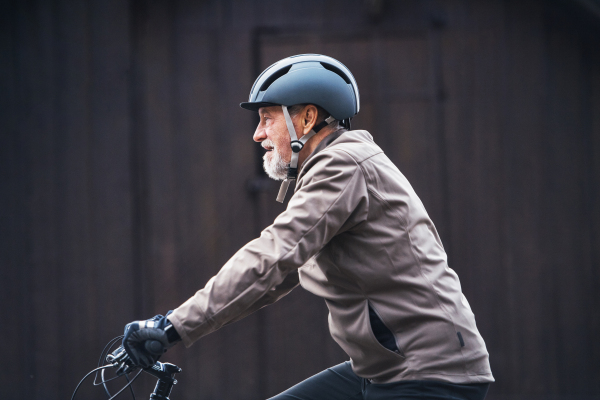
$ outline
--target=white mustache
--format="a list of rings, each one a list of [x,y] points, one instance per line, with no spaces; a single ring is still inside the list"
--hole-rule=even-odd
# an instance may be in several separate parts
[[[275,149],[275,146],[273,142],[269,139],[265,139],[265,140],[261,142],[261,146],[266,150],[268,150],[268,148]]]

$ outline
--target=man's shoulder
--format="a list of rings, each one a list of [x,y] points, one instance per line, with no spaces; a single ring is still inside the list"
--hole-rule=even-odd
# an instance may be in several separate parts
[[[319,153],[323,158],[332,157],[338,157],[347,158],[348,155],[358,164],[375,155],[383,152],[381,148],[373,141],[373,138],[370,133],[364,130],[356,130],[352,131],[347,131]]]

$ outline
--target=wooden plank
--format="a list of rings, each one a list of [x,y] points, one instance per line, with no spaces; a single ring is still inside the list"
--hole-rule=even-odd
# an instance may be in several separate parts
[[[506,288],[505,302],[508,313],[502,341],[505,345],[497,350],[498,355],[506,359],[501,371],[504,375],[515,374],[499,392],[535,394],[545,391],[552,392],[555,379],[551,348],[552,337],[542,330],[546,306],[544,302],[545,290],[544,284],[545,268],[540,256],[541,248],[539,227],[540,219],[544,217],[539,214],[539,197],[542,186],[541,160],[543,156],[539,151],[544,130],[543,116],[544,81],[539,71],[543,69],[543,46],[541,5],[530,2],[524,3],[510,2],[506,12],[507,30],[505,38],[508,49],[506,110],[502,145],[503,149],[504,179],[503,185],[504,205],[504,226],[502,267],[506,272],[504,284]],[[501,353],[501,348],[510,349]]]
[[[133,117],[131,137],[132,155],[132,177],[135,184],[133,205],[134,209],[135,254],[136,266],[132,277],[137,304],[131,309],[127,321],[150,318],[155,315],[164,314],[176,304],[169,299],[178,290],[176,278],[177,248],[175,212],[177,208],[177,199],[175,191],[177,177],[174,172],[173,135],[174,84],[173,79],[173,16],[175,3],[151,2],[133,2],[131,31],[132,37],[132,67],[135,72],[132,83],[131,100]],[[152,386],[150,376],[143,376],[136,386],[147,388]]]
[[[90,145],[89,162],[91,235],[93,242],[91,253],[93,259],[94,285],[86,290],[95,300],[92,313],[98,322],[92,327],[95,344],[95,350],[98,354],[106,342],[120,334],[125,323],[130,322],[135,303],[135,294],[132,270],[133,254],[132,228],[133,224],[132,214],[134,205],[132,199],[130,164],[130,110],[129,73],[130,63],[129,22],[129,5],[120,1],[90,2],[90,30],[89,34],[90,58],[89,105],[90,111]]]
[[[0,115],[4,123],[0,137],[0,186],[5,189],[0,192],[0,206],[3,211],[0,215],[0,266],[0,303],[10,307],[12,311],[6,314],[3,326],[11,329],[5,329],[4,338],[0,349],[12,367],[0,376],[0,383],[7,388],[6,396],[16,399],[32,398],[33,382],[31,377],[33,370],[33,356],[31,347],[27,345],[33,337],[29,322],[25,317],[31,302],[28,295],[30,287],[29,273],[31,269],[28,254],[29,237],[27,229],[28,213],[26,202],[29,187],[27,163],[28,155],[26,144],[27,138],[23,135],[24,127],[21,123],[27,101],[23,80],[27,80],[22,67],[25,63],[23,53],[30,48],[31,44],[25,42],[23,28],[26,12],[21,5],[9,2],[2,2],[0,12]]]
[[[549,16],[547,24],[547,106],[545,142],[543,149],[544,193],[551,194],[543,198],[542,211],[546,216],[541,223],[542,247],[546,272],[552,278],[552,285],[547,294],[548,313],[546,322],[553,328],[555,339],[556,372],[558,376],[557,386],[560,393],[583,394],[587,392],[586,387],[594,380],[593,367],[595,363],[588,348],[596,337],[589,327],[589,315],[585,310],[591,302],[595,288],[589,285],[593,275],[591,271],[589,209],[585,208],[587,185],[586,176],[591,160],[588,156],[589,116],[584,113],[590,99],[585,97],[586,89],[590,83],[582,64],[583,47],[580,35],[572,30],[566,19]],[[574,371],[575,364],[581,367],[581,372]]]
[[[95,272],[93,268],[90,203],[89,157],[90,153],[89,86],[90,61],[89,28],[89,10],[85,2],[74,5],[60,2],[55,6],[56,48],[54,56],[60,65],[55,73],[56,95],[56,128],[57,136],[54,142],[56,158],[56,212],[57,221],[56,232],[56,261],[59,266],[57,278],[61,288],[56,292],[58,321],[71,321],[71,323],[57,325],[55,333],[58,341],[57,354],[76,354],[84,360],[97,358],[97,345],[94,335],[94,328],[98,322],[92,311],[99,300],[86,292],[95,286]],[[62,376],[74,377],[64,385],[53,385],[58,397],[67,397],[82,372],[82,364],[71,362],[63,357],[59,357],[55,366]],[[43,315],[47,315],[47,306],[35,310],[40,332],[47,328],[43,323]],[[36,387],[38,398],[45,389],[45,384]]]
[[[177,249],[175,274],[178,290],[164,293],[170,297],[164,299],[165,307],[174,308],[185,301],[205,284],[215,271],[216,224],[217,224],[214,168],[213,109],[211,100],[215,93],[211,78],[212,36],[198,29],[185,29],[181,27],[180,18],[198,17],[197,13],[191,13],[187,6],[177,8],[172,28],[175,40],[173,73],[174,85],[174,116],[173,143],[174,171],[177,180],[176,193],[179,205],[173,211],[177,225],[176,243]],[[184,369],[187,379],[182,376],[182,385],[179,389],[187,393],[197,393],[197,398],[220,397],[214,389],[220,382],[218,354],[220,347],[217,336],[201,340],[189,349],[178,348],[176,354],[169,354],[168,358]],[[199,375],[202,379],[188,379]]]
[[[31,192],[28,201],[30,218],[31,252],[31,307],[27,312],[32,318],[35,370],[32,374],[35,385],[30,389],[33,397],[41,397],[45,395],[59,396],[64,390],[59,369],[60,349],[61,341],[59,316],[62,310],[58,301],[60,281],[60,267],[57,261],[57,217],[55,213],[57,204],[57,189],[55,183],[57,168],[55,149],[56,137],[55,124],[56,116],[55,57],[56,45],[54,9],[48,4],[39,3],[29,11],[35,25],[30,27],[32,36],[26,41],[32,41],[35,51],[27,61],[29,83],[30,109],[33,115],[32,122],[23,133],[28,141]]]
[[[147,199],[144,246],[143,250],[142,291],[144,296],[143,313],[150,316],[159,313],[164,313],[164,304],[169,294],[177,291],[174,274],[176,261],[176,231],[174,214],[177,207],[175,192],[177,178],[173,170],[174,164],[172,147],[173,143],[173,42],[172,30],[173,6],[165,3],[152,2],[147,5],[147,17],[142,28],[144,33],[140,44],[143,60],[142,68],[143,96],[140,100],[144,107],[143,121],[146,159],[143,167],[146,171]]]
[[[591,267],[590,279],[588,285],[591,299],[590,304],[585,307],[591,310],[600,310],[600,296],[598,296],[596,288],[600,286],[600,206],[600,151],[600,46],[593,40],[588,41],[590,86],[589,110],[590,114],[590,146],[587,150],[591,152],[589,192],[590,224],[590,231],[591,247],[590,251]],[[589,332],[597,337],[600,330],[600,313],[591,312],[589,316]],[[590,341],[590,357],[594,360],[600,359],[600,346],[595,339]],[[600,376],[600,366],[595,362],[591,367],[593,376]],[[590,391],[595,392],[600,392],[598,385],[598,379],[592,379],[597,383],[591,386]]]

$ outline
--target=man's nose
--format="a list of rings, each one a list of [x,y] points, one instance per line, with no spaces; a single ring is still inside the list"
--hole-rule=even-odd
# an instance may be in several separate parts
[[[258,126],[253,136],[253,140],[256,142],[260,142],[264,141],[267,137],[267,136],[264,129],[259,126]]]

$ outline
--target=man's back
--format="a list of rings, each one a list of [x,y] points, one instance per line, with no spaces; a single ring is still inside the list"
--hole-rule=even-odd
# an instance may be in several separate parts
[[[354,371],[377,382],[405,380],[434,380],[460,383],[493,382],[484,342],[476,328],[474,316],[462,293],[457,275],[448,266],[445,252],[437,232],[422,203],[407,180],[373,141],[367,131],[350,131],[342,134],[325,144],[307,159],[300,174],[295,196],[290,202],[289,211],[301,209],[305,212],[320,212],[319,207],[311,207],[317,197],[325,204],[332,204],[322,218],[330,220],[337,231],[318,253],[300,269],[300,282],[304,288],[324,298],[330,310],[329,326],[332,336],[351,357]],[[390,342],[384,343],[378,332],[387,328],[391,333]],[[319,246],[319,243],[306,243],[305,246]]]

